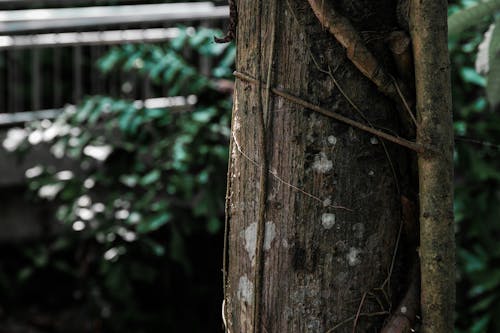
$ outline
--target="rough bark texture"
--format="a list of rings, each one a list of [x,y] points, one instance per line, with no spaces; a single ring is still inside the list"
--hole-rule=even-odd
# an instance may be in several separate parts
[[[423,320],[423,331],[430,333],[452,332],[455,300],[455,247],[453,217],[453,129],[451,105],[450,69],[447,45],[447,2],[443,0],[412,0],[410,23],[414,50],[417,104],[419,123],[418,142],[432,148],[436,153],[420,155],[419,162],[420,202],[420,246],[422,286],[421,301]]]
[[[397,166],[400,161],[406,159],[407,151],[387,142],[387,155],[380,141],[368,134],[339,123],[271,94],[270,111],[264,110],[266,91],[259,93],[257,86],[237,79],[234,100],[232,127],[233,132],[227,203],[229,226],[225,316],[228,332],[352,332],[355,324],[357,332],[378,332],[383,325],[390,302],[397,304],[405,287],[404,256],[398,255],[390,283],[383,284],[390,271],[401,219],[399,187],[406,183]],[[237,70],[263,81],[267,80],[273,28],[276,34],[275,60],[272,65],[272,85],[361,122],[366,118],[374,125],[399,132],[398,115],[393,103],[378,90],[347,58],[344,50],[327,31],[322,29],[307,2],[302,0],[238,0],[239,24],[237,34]],[[337,8],[343,12],[363,34],[371,51],[392,71],[395,67],[383,36],[396,26],[396,0],[335,1]],[[254,283],[258,257],[256,253],[260,207],[265,207],[265,237],[263,241],[263,269],[262,292]],[[363,117],[353,109],[329,76],[316,67],[312,55],[323,71],[331,68],[346,94],[362,110]],[[267,153],[267,187],[263,189],[260,171],[263,159],[262,151]],[[256,293],[260,294],[258,327],[254,327]],[[261,149],[263,135],[259,123],[263,111],[265,122],[265,150]],[[274,6],[278,6],[277,20],[272,16]],[[396,175],[392,173],[391,162],[396,166]],[[262,203],[261,191],[267,191]],[[340,205],[349,209],[333,208]]]

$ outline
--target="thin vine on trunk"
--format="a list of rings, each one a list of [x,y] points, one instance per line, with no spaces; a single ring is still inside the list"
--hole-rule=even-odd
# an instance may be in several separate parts
[[[411,1],[410,16],[410,26],[414,52],[417,106],[419,129],[416,142],[433,148],[434,153],[420,154],[418,162],[420,196],[420,256],[422,285],[421,300],[424,333],[444,333],[453,331],[455,296],[455,250],[453,204],[453,128],[451,102],[450,66],[447,45],[447,0],[421,0]]]

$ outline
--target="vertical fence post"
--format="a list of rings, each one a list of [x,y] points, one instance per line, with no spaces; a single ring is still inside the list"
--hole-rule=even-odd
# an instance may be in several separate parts
[[[210,76],[210,74],[212,67],[212,59],[209,57],[200,54],[199,65],[199,69],[202,75]],[[204,28],[210,28],[213,26],[212,22],[208,21],[209,20],[205,20],[201,22],[200,26]]]
[[[62,89],[62,84],[64,80],[61,67],[62,65],[62,49],[59,47],[53,47],[53,77],[52,75],[53,82],[53,101],[54,107],[61,107],[63,102],[62,99],[63,94]]]
[[[73,100],[73,104],[77,104],[80,100],[82,96],[82,67],[83,63],[82,50],[82,46],[78,45],[73,47]]]
[[[39,110],[41,107],[41,86],[40,82],[41,80],[40,59],[40,55],[41,49],[36,48],[31,51],[31,110]]]
[[[8,52],[7,77],[7,96],[9,97],[8,108],[8,112],[18,112],[22,111],[23,107],[23,94],[24,90],[20,82],[22,77],[22,70],[20,65],[22,54],[21,50],[15,50],[15,49]]]
[[[6,52],[2,51],[0,51],[0,113],[5,113],[6,111],[6,98],[5,89],[5,68],[7,67],[6,60]]]

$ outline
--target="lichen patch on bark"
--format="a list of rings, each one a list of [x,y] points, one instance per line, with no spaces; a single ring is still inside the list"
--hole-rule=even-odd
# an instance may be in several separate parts
[[[333,166],[333,162],[327,158],[326,154],[323,152],[318,153],[320,154],[315,155],[313,164],[312,166],[313,170],[314,170],[320,173],[326,173],[332,170]]]
[[[248,279],[247,275],[245,275],[240,277],[238,287],[238,291],[237,295],[239,300],[242,302],[244,302],[249,305],[252,305],[253,299],[254,287],[252,282]]]
[[[360,255],[362,251],[360,249],[353,247],[351,247],[347,255],[347,259],[349,266],[355,266],[359,264],[360,264],[361,260]]]
[[[322,213],[321,223],[322,221],[322,225],[326,230],[330,229],[334,226],[336,221],[336,217],[335,214],[331,213],[324,213],[323,215]]]
[[[245,250],[247,251],[250,260],[253,266],[255,263],[255,259],[257,236],[257,223],[255,222],[248,226],[245,230],[241,232],[240,236],[244,239],[245,243]],[[276,225],[271,222],[267,222],[265,226],[264,247],[264,251],[270,251],[272,243],[276,236]]]

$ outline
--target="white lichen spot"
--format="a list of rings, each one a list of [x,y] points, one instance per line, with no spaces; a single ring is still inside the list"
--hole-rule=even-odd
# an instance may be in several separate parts
[[[335,136],[331,135],[327,138],[329,144],[334,145],[337,143],[337,138]]]
[[[402,314],[406,314],[407,310],[407,307],[406,306],[402,306],[400,310],[400,311]]]
[[[282,109],[284,104],[284,98],[277,98],[278,102],[278,109]]]
[[[328,198],[324,200],[323,203],[323,207],[329,207],[332,203],[331,199],[329,198]]]
[[[491,41],[496,25],[495,24],[491,24],[488,30],[484,35],[483,40],[478,47],[478,51],[475,66],[477,72],[484,75],[488,73],[490,68],[490,62],[489,64],[490,56],[489,58]]]
[[[370,170],[368,173],[369,176],[374,176],[374,174],[375,174],[373,170]]]
[[[371,137],[370,139],[370,143],[373,145],[375,145],[379,143],[378,139],[375,137]]]
[[[325,214],[322,214],[321,222],[322,220],[322,225],[326,230],[330,229],[335,225],[335,221],[336,219],[335,214],[329,213],[324,213]]]
[[[352,226],[352,228],[353,232],[356,238],[361,239],[362,239],[364,234],[365,228],[365,226],[361,223],[357,223]]]
[[[315,155],[314,160],[312,167],[315,171],[322,173],[326,173],[332,170],[333,166],[333,162],[327,158],[326,154],[323,152],[318,153],[320,154]]]
[[[285,238],[284,240],[283,238],[282,243],[283,248],[287,249],[289,248],[289,244],[287,240]]]
[[[247,251],[250,260],[253,266],[255,263],[255,258],[257,238],[257,223],[254,222],[247,227],[241,234],[245,241],[245,250]],[[264,243],[264,250],[268,251],[271,247],[272,243],[276,236],[276,228],[275,224],[271,222],[267,222],[265,226]]]
[[[253,298],[254,288],[253,284],[248,278],[245,274],[244,276],[240,277],[239,282],[237,295],[238,299],[242,302],[244,302],[250,305],[253,303]]]
[[[265,226],[264,245],[264,250],[269,251],[271,247],[272,243],[276,236],[276,228],[275,224],[271,222],[267,222]]]
[[[321,321],[320,320],[316,318],[312,318],[307,324],[307,328],[309,332],[319,332],[320,330],[321,325]]]
[[[233,129],[235,132],[239,130],[240,130],[241,126],[241,124],[240,119],[238,115],[235,115],[233,119]]]
[[[245,248],[249,256],[251,262],[253,263],[254,261],[256,245],[257,225],[257,223],[252,223],[243,231],[243,235],[245,242]]]
[[[347,255],[347,260],[349,265],[352,266],[358,265],[361,261],[360,256],[361,250],[354,247],[351,247]]]

